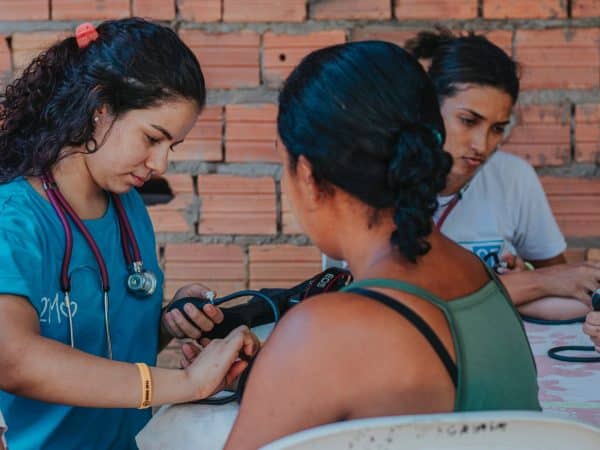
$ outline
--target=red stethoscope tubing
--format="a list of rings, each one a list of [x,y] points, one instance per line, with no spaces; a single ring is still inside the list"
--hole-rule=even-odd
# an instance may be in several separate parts
[[[95,241],[82,221],[63,196],[50,172],[44,172],[41,177],[43,187],[51,204],[55,210],[64,229],[66,239],[65,250],[61,270],[61,287],[64,292],[70,292],[70,282],[68,272],[73,246],[73,238],[72,231],[68,223],[67,216],[71,219],[88,244],[97,262],[100,271],[103,291],[108,292],[110,288],[108,273],[105,261]],[[119,196],[111,193],[111,197],[117,213],[124,257],[129,268],[135,262],[141,263],[141,255],[134,234]]]

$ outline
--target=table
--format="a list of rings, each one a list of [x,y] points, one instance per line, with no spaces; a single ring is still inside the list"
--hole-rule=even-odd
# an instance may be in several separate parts
[[[550,347],[564,345],[590,345],[590,340],[581,332],[581,324],[552,326],[527,323],[525,326],[536,362],[538,370],[539,396],[544,412],[549,415],[573,419],[600,427],[600,363],[572,363],[557,361],[548,357],[546,353]],[[142,431],[138,434],[137,441],[141,450],[175,449],[182,450],[214,450],[222,447],[237,415],[238,405],[234,403],[220,406],[199,405],[189,404],[162,407]],[[272,326],[266,325],[255,330],[261,339],[266,339]]]
[[[540,390],[539,398],[544,412],[562,417],[574,419],[600,427],[600,363],[577,363],[557,361],[547,356],[547,351],[550,347],[569,345],[592,345],[589,339],[581,330],[581,324],[559,325],[541,325],[529,323],[524,324],[536,362],[538,373],[538,382]],[[584,356],[599,356],[598,353],[587,352]]]

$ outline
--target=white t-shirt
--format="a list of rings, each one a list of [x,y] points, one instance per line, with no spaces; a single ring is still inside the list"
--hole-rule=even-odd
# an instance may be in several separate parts
[[[0,440],[6,449],[7,445],[4,434],[7,429],[7,428],[6,424],[2,415],[2,413],[0,410]]]
[[[462,246],[476,254],[490,266],[494,265],[492,254],[499,256],[505,253],[513,253],[526,260],[544,260],[558,255],[565,250],[566,244],[550,208],[543,189],[535,171],[525,160],[505,152],[497,151],[482,167],[463,191],[463,196],[446,218],[441,229],[442,233]],[[436,224],[453,197],[438,196],[438,201],[440,205],[433,217]],[[334,260],[323,255],[323,267],[338,266],[346,266],[343,262]]]
[[[524,159],[498,150],[482,167],[463,191],[463,196],[448,215],[441,228],[442,233],[492,265],[490,254],[515,253],[525,260],[540,260],[552,258],[565,250],[566,244],[550,208],[542,186],[533,168]],[[439,207],[433,217],[436,224],[452,197],[438,197]]]

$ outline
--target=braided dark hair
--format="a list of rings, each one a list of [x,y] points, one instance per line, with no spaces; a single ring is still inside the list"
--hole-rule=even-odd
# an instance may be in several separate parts
[[[390,240],[409,261],[416,262],[418,256],[425,254],[431,248],[426,238],[432,231],[432,217],[437,205],[437,193],[443,189],[451,166],[451,156],[442,149],[445,132],[433,85],[420,64],[404,50],[394,44],[376,41],[341,44],[316,51],[306,57],[287,79],[279,97],[278,131],[288,152],[292,172],[295,168],[300,154],[310,160],[316,182],[336,185],[378,211],[393,208],[396,228]]]
[[[453,96],[457,90],[457,85],[470,83],[479,85],[495,87],[504,91],[510,95],[514,104],[519,96],[519,88],[518,65],[500,48],[488,40],[485,36],[472,33],[460,36],[456,36],[446,29],[440,28],[436,31],[423,31],[418,33],[416,37],[408,40],[405,46],[412,55],[419,59],[430,59],[431,63],[428,70],[429,75],[433,81],[440,100],[444,98]]]
[[[191,51],[171,29],[137,18],[105,21],[97,27],[99,38],[80,50],[74,37],[65,38],[36,57],[18,78],[11,83],[0,98],[0,182],[7,182],[19,176],[36,176],[62,158],[61,150],[66,147],[86,147],[89,152],[97,151],[99,145],[92,139],[95,128],[93,114],[104,105],[116,117],[134,109],[146,109],[166,100],[178,97],[194,101],[201,110],[205,102],[204,78],[197,60]]]

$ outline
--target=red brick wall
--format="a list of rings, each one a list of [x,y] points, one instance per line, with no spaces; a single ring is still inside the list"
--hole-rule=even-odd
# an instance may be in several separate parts
[[[209,88],[208,105],[186,142],[173,154],[167,179],[175,195],[171,203],[149,207],[156,230],[159,250],[166,275],[166,295],[170,297],[179,285],[199,280],[223,293],[245,287],[290,285],[319,270],[319,253],[307,240],[293,218],[285,193],[281,192],[275,119],[277,90],[290,70],[309,52],[320,47],[353,40],[382,39],[402,44],[419,29],[432,28],[439,20],[454,30],[473,29],[485,34],[517,59],[522,68],[523,93],[515,114],[515,126],[504,148],[529,160],[539,170],[555,214],[570,243],[569,258],[575,262],[595,253],[588,249],[600,247],[600,0],[132,0],[0,0],[0,86],[20,71],[34,55],[57,38],[73,32],[77,22],[137,15],[158,20],[174,28],[199,57]]]

